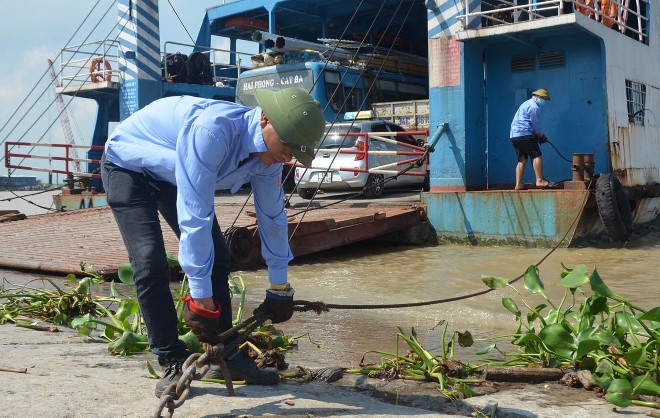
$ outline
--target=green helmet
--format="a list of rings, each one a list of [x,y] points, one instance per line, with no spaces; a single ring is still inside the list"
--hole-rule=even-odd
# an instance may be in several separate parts
[[[325,120],[319,103],[315,100],[304,90],[300,88],[293,87],[275,91],[261,89],[254,91],[258,103],[280,137],[282,141],[289,149],[298,162],[307,167],[311,166],[314,155],[314,147],[325,131]]]
[[[540,97],[546,100],[550,100],[549,91],[545,88],[540,88],[533,92],[532,93],[532,94]]]

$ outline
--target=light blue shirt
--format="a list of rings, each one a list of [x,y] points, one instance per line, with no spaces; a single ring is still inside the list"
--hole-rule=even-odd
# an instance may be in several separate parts
[[[521,104],[516,113],[511,124],[510,138],[532,135],[541,133],[541,129],[539,120],[540,108],[534,99],[534,96]]]
[[[168,182],[177,186],[177,202],[178,220],[181,233],[178,258],[184,271],[188,276],[192,298],[212,297],[211,274],[214,258],[211,230],[214,216],[214,195],[216,190],[229,190],[234,194],[245,183],[251,182],[262,245],[262,255],[268,266],[270,284],[282,284],[287,282],[288,264],[293,257],[288,243],[288,230],[281,184],[282,164],[267,165],[251,153],[267,151],[259,123],[262,111],[259,107],[253,109],[229,102],[184,96],[157,100],[134,114],[117,126],[107,142],[105,151],[107,160],[123,168],[144,174],[154,179]]]

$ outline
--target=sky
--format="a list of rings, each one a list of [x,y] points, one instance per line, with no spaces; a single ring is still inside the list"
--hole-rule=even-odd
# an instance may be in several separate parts
[[[3,3],[3,11],[0,17],[0,45],[4,56],[0,61],[0,142],[2,146],[0,153],[0,175],[8,175],[4,163],[4,141],[35,142],[40,139],[42,143],[64,143],[61,125],[55,118],[59,112],[55,105],[44,111],[54,98],[50,85],[47,58],[55,59],[63,47],[82,43],[116,36],[115,26],[118,16],[116,0],[20,0]],[[206,9],[221,4],[223,0],[160,0],[159,4],[161,47],[165,40],[191,44],[187,31],[195,40]],[[95,118],[96,106],[94,101],[86,99],[74,99],[67,109],[76,143],[88,144]],[[38,173],[18,169],[15,175],[34,175]],[[91,15],[73,38],[72,37],[91,10]],[[47,127],[55,121],[51,129]],[[45,178],[45,174],[37,177]]]

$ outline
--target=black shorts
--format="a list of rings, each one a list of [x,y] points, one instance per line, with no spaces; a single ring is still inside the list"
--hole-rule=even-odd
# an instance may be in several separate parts
[[[511,139],[512,144],[516,152],[519,163],[525,161],[529,158],[534,159],[542,155],[539,145],[538,140],[534,135],[512,138]]]

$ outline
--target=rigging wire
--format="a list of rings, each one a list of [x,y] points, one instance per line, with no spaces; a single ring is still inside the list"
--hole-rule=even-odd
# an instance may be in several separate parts
[[[188,36],[193,44],[195,44],[195,42],[192,37],[176,10],[174,6],[171,1],[172,0],[168,0],[168,2],[174,13],[184,29],[188,35]]]
[[[360,105],[360,109],[365,105],[371,91],[375,85],[376,81],[384,66],[386,61],[392,50],[394,43],[392,43],[388,49],[385,58],[381,62],[380,66],[376,72],[375,76],[369,85],[369,87]],[[378,49],[400,8],[405,0],[401,0],[381,36],[379,39],[375,49]],[[313,197],[308,203],[306,209],[291,234],[289,240],[290,241],[304,218],[306,211],[310,208],[313,201]],[[405,17],[394,38],[395,40],[398,39],[402,29],[409,16],[413,5],[412,1]],[[340,112],[355,88],[354,84],[350,90],[340,108],[333,119],[332,126],[336,121]],[[379,10],[378,14],[365,34],[363,41],[363,43],[381,12],[384,5],[384,1]],[[370,63],[374,55],[371,55],[362,69],[360,73],[360,78],[362,78],[365,71],[367,71],[369,61]],[[411,169],[413,166],[412,164],[395,176],[389,178],[388,181],[391,181],[400,175]],[[339,154],[337,152],[334,156],[325,173],[328,173],[332,164]],[[347,72],[346,72],[335,90],[337,92]],[[350,130],[355,123],[355,118],[347,129]],[[342,139],[342,146],[347,137],[347,136]],[[320,187],[320,183],[317,187],[316,192]],[[363,194],[364,190],[363,190],[358,195]],[[326,136],[321,143],[325,140]],[[369,140],[367,135],[367,141]]]
[[[42,97],[52,88],[50,82],[49,85],[43,90],[32,104],[26,111],[10,132],[6,134],[6,139],[15,130]],[[56,101],[53,99],[40,116],[36,119],[16,142],[20,142],[35,125],[46,113],[47,111]],[[46,130],[37,142],[40,142],[45,136],[58,119],[62,112],[64,112],[75,96],[75,94],[66,104],[63,109]],[[114,6],[114,2],[112,2],[111,6],[107,9],[101,18],[82,42],[83,44],[87,41],[94,31],[99,25],[101,21]],[[66,88],[73,81],[73,77],[67,84],[64,88]],[[2,155],[0,158],[0,162],[4,160],[6,156]],[[82,71],[81,67],[76,74],[76,76]],[[99,45],[94,52],[97,52],[101,45]],[[62,70],[61,68],[57,75],[58,76],[61,74]],[[0,143],[5,142],[5,139],[1,139]],[[116,28],[118,24],[115,24],[112,30]],[[57,57],[61,57],[61,50]],[[44,78],[42,76],[37,84]],[[49,73],[49,68],[44,74]],[[75,52],[80,50],[81,45]],[[10,150],[14,148],[13,145]]]
[[[330,207],[336,205],[354,197],[363,195],[365,190],[360,191],[360,192],[329,204],[311,208],[312,198],[308,203],[306,208],[293,214],[287,216],[287,218],[292,218],[298,215],[302,214],[290,236],[289,241],[291,240],[303,220],[305,214],[311,210],[316,210]],[[393,42],[388,49],[386,54],[375,74],[363,99],[360,108],[363,107],[371,91],[374,87],[378,76],[382,71],[387,59],[392,51],[394,44]],[[373,50],[378,50],[390,27],[394,19],[405,0],[401,0]],[[384,3],[383,3],[371,25],[365,34],[356,50],[356,57],[366,40],[368,35],[383,9]],[[251,190],[230,226],[226,231],[231,230],[237,222],[240,215],[249,202],[253,192]],[[354,84],[349,91],[330,125],[335,124],[340,113],[348,101],[356,86]],[[415,163],[410,163],[409,166],[401,170],[395,175],[383,180],[382,184],[393,181],[399,176],[404,174],[415,166]],[[359,5],[345,28],[339,40],[335,45],[332,51],[334,52],[339,44],[343,39],[350,24],[357,15],[359,10]],[[399,37],[404,25],[408,18],[412,9],[413,3],[411,3],[404,19],[395,36],[395,40]],[[364,76],[365,71],[368,71],[368,65],[371,61],[374,55],[370,55],[367,61],[359,73],[359,79]],[[331,96],[331,100],[338,92],[347,73],[345,71]],[[318,77],[314,80],[314,85],[318,82],[323,71],[330,62],[326,60]],[[425,152],[417,161],[424,161],[431,150],[427,149]],[[256,226],[252,234],[256,235],[258,231],[258,223],[256,222],[248,226]],[[356,120],[352,120],[348,128],[350,131]],[[286,200],[285,206],[289,202],[293,193]],[[322,138],[321,145],[327,136],[327,134]],[[344,143],[347,137],[344,137],[340,146]],[[287,177],[295,170],[290,170]],[[329,104],[329,102],[324,109],[324,112]],[[337,155],[337,153],[333,158],[333,162]]]
[[[18,112],[39,85],[46,75],[50,74],[50,69],[46,69],[39,79],[7,120],[0,128],[0,133],[4,130],[12,119]],[[51,87],[49,83],[47,88],[43,90],[32,104],[25,112],[25,113],[8,133],[4,135],[7,139],[27,115],[34,107],[38,100],[42,98],[43,96]],[[66,43],[67,45],[71,42],[78,32],[89,18],[101,1],[102,0],[97,0],[93,7]],[[62,54],[61,49],[55,58],[56,61]],[[0,139],[0,144],[4,143],[6,139]],[[0,157],[0,161],[4,160],[4,156]],[[87,40],[91,34],[91,33],[84,39]],[[94,30],[98,25],[91,29]],[[106,11],[105,16],[108,12]]]
[[[364,3],[365,0],[360,0],[358,6],[346,25],[345,24],[344,29],[339,39],[342,40],[345,36],[354,19],[355,19],[360,8]],[[237,222],[240,215],[247,204],[252,195],[252,189],[246,199],[243,205],[237,214],[230,226],[232,229]],[[314,80],[309,92],[313,91],[313,90],[326,68],[329,63],[329,60],[325,60],[324,64],[318,76]],[[331,50],[330,57],[332,57],[338,48],[339,42],[333,46]],[[288,178],[294,170],[292,166],[292,168],[284,179],[283,184],[287,181]],[[288,204],[292,195],[285,201],[285,207],[287,203]],[[336,88],[331,96],[331,100],[333,98],[337,90]],[[327,109],[327,105],[323,110],[325,111]],[[256,234],[256,230],[253,232]]]
[[[82,83],[67,102],[63,108],[58,114],[57,116],[50,124],[36,142],[38,144],[44,139],[54,124],[58,121],[61,116],[67,109],[84,85],[84,83]],[[24,138],[32,127],[43,117],[45,113],[56,101],[52,101],[46,108],[42,114],[36,119],[24,134],[20,137],[18,142]],[[82,66],[73,77],[72,77],[64,88],[68,87],[73,82],[74,78],[80,74],[83,70]],[[117,23],[110,30],[104,39],[108,39],[109,35],[118,27],[119,23]],[[102,46],[100,43],[92,53],[93,54],[97,53]],[[119,31],[112,41],[112,43],[116,43],[119,36]],[[29,153],[33,151],[35,147],[34,146],[27,152]],[[99,21],[93,30],[97,28],[101,21]],[[120,16],[120,20],[125,16],[127,12],[125,12],[124,15]],[[18,163],[22,163],[25,159],[25,157]],[[109,9],[108,9],[102,18],[108,13]],[[10,150],[14,148],[16,146],[12,146]],[[62,69],[60,71],[61,74]]]

